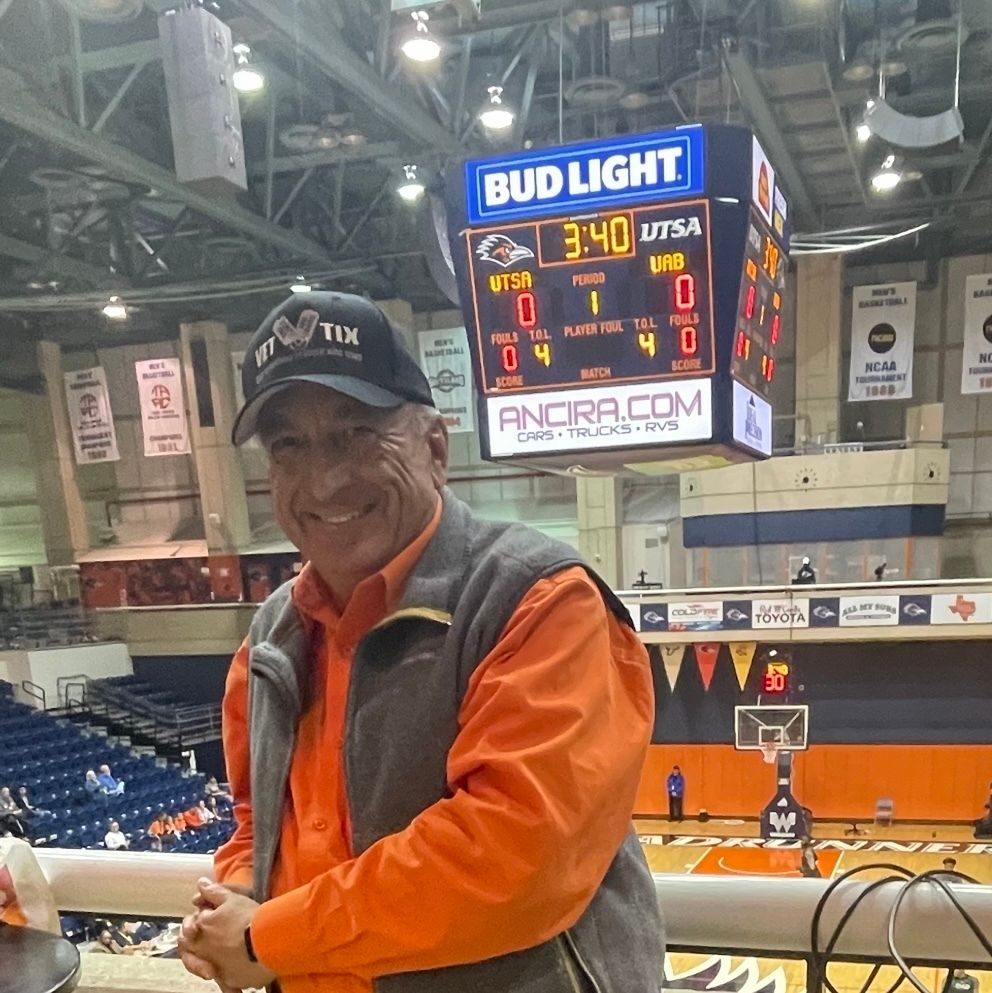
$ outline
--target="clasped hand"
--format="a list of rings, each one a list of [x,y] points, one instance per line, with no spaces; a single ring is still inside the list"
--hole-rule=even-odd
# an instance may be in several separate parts
[[[179,945],[181,960],[188,971],[202,979],[215,981],[224,993],[234,993],[246,989],[264,987],[276,979],[276,975],[260,964],[250,960],[244,938],[245,930],[250,924],[259,904],[250,897],[247,888],[221,885],[204,878],[198,881],[198,891],[194,899],[195,912],[184,919],[180,932]]]

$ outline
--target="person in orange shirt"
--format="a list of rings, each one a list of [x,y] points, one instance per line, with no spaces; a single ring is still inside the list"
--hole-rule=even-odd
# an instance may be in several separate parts
[[[216,883],[201,879],[194,912],[183,922],[179,949],[189,971],[231,990],[275,983],[283,993],[369,993],[375,985],[394,993],[580,993],[658,993],[665,947],[654,885],[630,822],[655,708],[647,656],[621,603],[571,549],[524,527],[482,522],[445,487],[448,439],[426,379],[383,312],[364,298],[320,292],[293,296],[269,315],[251,340],[243,373],[245,403],[234,425],[236,445],[258,433],[268,454],[275,517],[307,562],[300,575],[267,598],[231,665],[223,707],[223,739],[237,827],[215,858]]]

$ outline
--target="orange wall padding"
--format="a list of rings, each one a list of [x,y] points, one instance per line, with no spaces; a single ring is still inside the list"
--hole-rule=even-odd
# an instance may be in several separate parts
[[[872,819],[878,798],[889,797],[894,801],[894,817],[901,820],[975,820],[989,801],[989,788],[992,777],[992,745],[817,745],[796,755],[792,787],[797,800],[811,809],[816,819]],[[729,745],[685,745],[651,745],[634,809],[638,815],[668,815],[665,782],[673,764],[679,764],[686,779],[685,815],[693,818],[702,807],[712,815],[757,817],[776,791],[774,767],[763,762],[760,752],[739,752]]]

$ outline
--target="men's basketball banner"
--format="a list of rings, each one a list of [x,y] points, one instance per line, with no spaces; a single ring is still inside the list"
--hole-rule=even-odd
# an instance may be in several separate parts
[[[732,661],[734,666],[736,677],[740,688],[743,693],[756,650],[757,642],[731,642],[729,647]]]
[[[683,663],[685,644],[664,644],[659,646],[666,675],[670,688],[674,692],[676,684]]]
[[[992,274],[968,276],[966,280],[964,319],[964,338],[961,389],[962,394],[992,393]]]
[[[693,646],[699,671],[705,690],[709,690],[714,673],[720,646],[714,643],[698,643]]]
[[[916,282],[897,283],[855,287],[853,293],[852,329],[849,385],[849,401],[907,399],[913,396],[913,367],[916,309]]]
[[[79,465],[116,461],[120,459],[107,386],[105,371],[101,366],[64,373],[65,387],[68,415],[72,432],[76,461]]]
[[[182,385],[181,365],[178,357],[136,361],[135,365],[144,439],[144,453],[146,457],[188,454],[190,450]]]
[[[420,363],[429,381],[438,411],[444,418],[449,433],[473,433],[475,429],[474,405],[472,386],[472,367],[465,327],[456,327],[451,329],[423,331],[418,336]]]

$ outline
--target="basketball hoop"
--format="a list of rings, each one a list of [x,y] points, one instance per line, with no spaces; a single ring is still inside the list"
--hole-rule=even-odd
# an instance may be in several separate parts
[[[770,742],[761,745],[761,749],[763,760],[766,764],[770,764],[774,765],[776,763],[779,750],[779,746],[775,742]]]

